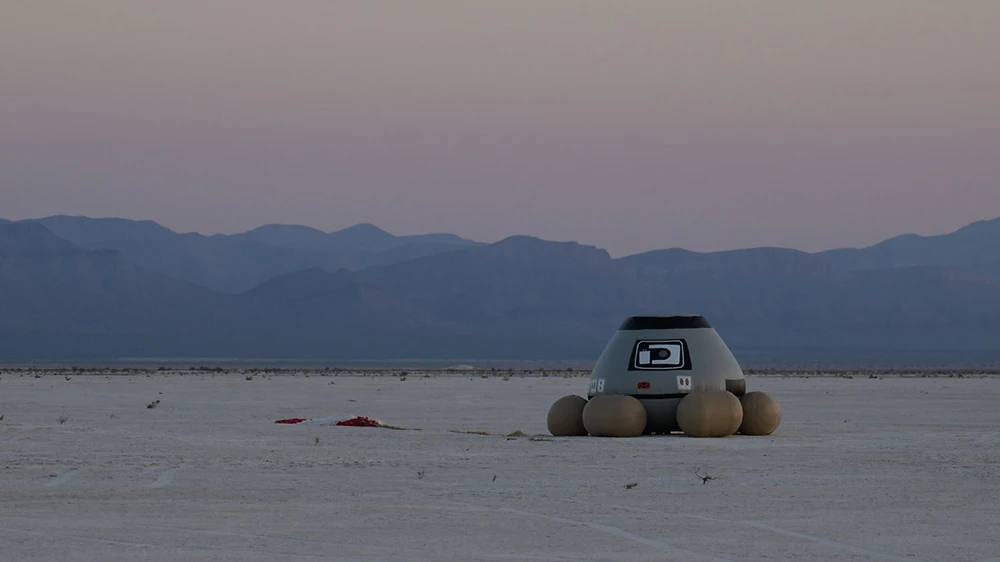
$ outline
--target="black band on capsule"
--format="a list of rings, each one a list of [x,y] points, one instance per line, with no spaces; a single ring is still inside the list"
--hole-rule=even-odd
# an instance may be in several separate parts
[[[658,330],[712,328],[704,317],[700,316],[633,316],[626,319],[618,330],[628,331],[635,330]]]
[[[639,399],[655,400],[674,399],[681,399],[688,395],[685,393],[674,393],[672,394],[630,394],[629,396]]]
[[[746,378],[741,379],[726,379],[725,382],[726,390],[739,398],[746,394]]]

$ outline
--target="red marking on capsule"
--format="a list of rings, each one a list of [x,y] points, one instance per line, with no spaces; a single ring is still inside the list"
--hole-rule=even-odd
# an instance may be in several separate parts
[[[637,383],[637,388],[641,390],[648,389],[652,388],[651,387],[651,383],[649,382],[641,382]]]

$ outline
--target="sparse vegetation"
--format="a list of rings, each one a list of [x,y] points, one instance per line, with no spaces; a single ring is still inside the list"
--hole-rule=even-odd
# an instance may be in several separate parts
[[[59,420],[60,425],[61,424],[65,424],[67,420],[68,422],[69,416],[65,411],[60,415]]]
[[[704,486],[708,481],[716,479],[716,477],[708,474],[707,471],[703,476],[701,473],[701,468],[695,469],[695,475],[702,480]]]
[[[147,409],[152,409],[157,407],[161,400],[157,399],[152,402],[151,402],[146,405]]]
[[[625,488],[630,490],[638,486],[638,483],[637,482],[633,482],[625,485]]]
[[[408,378],[412,376],[424,378],[447,375],[448,369],[438,368],[412,368],[404,371],[387,368],[335,368],[327,367],[303,368],[259,367],[250,369],[243,367],[180,366],[173,368],[162,366],[140,367],[70,366],[64,367],[10,367],[0,370],[0,374],[40,378],[51,375],[73,378],[74,374],[84,374],[112,376],[148,376],[155,374],[185,375],[203,373],[267,379],[275,376],[347,376]],[[771,367],[747,366],[743,370],[748,377],[772,377],[795,378],[829,377],[846,379],[904,377],[927,378],[980,378],[1000,375],[1000,364],[954,366],[854,367],[775,366]],[[564,378],[589,376],[590,368],[546,367],[540,365],[536,368],[496,368],[464,369],[459,372],[473,380],[477,377],[482,379],[545,378],[557,376]]]
[[[417,473],[418,479],[422,479],[424,477],[425,471],[418,471]]]

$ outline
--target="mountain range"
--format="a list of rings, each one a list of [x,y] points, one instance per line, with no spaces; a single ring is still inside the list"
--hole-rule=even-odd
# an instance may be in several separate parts
[[[115,361],[142,357],[341,361],[451,360],[594,360],[623,319],[631,315],[704,314],[745,364],[977,364],[1000,361],[1000,219],[977,222],[942,236],[903,235],[869,247],[810,253],[784,248],[761,248],[705,253],[671,248],[617,258],[593,246],[516,235],[488,245],[449,234],[396,236],[367,223],[329,233],[303,226],[269,225],[231,236],[178,233],[150,221],[57,216],[11,222],[0,219],[0,361]]]

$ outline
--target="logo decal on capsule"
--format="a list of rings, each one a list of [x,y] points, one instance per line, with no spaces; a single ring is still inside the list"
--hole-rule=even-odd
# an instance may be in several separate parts
[[[629,370],[667,370],[690,369],[689,355],[684,340],[640,340],[636,342],[632,355]]]

